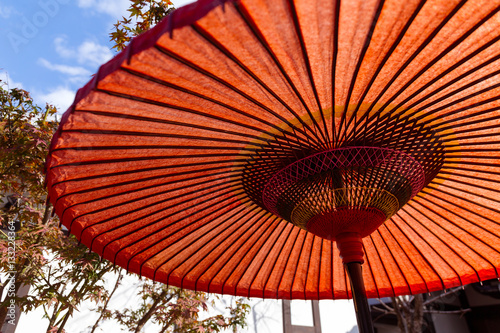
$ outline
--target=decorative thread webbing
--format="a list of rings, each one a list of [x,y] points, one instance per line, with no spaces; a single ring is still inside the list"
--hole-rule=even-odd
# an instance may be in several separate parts
[[[405,153],[386,148],[357,146],[334,149],[317,153],[294,162],[276,173],[268,182],[264,188],[262,199],[267,209],[273,213],[298,226],[328,239],[334,239],[336,231],[355,232],[363,235],[376,229],[379,225],[392,216],[424,187],[425,175],[421,165],[413,158]],[[329,227],[327,221],[329,219],[338,226]],[[368,223],[359,219],[372,219]],[[313,223],[319,224],[313,227]]]

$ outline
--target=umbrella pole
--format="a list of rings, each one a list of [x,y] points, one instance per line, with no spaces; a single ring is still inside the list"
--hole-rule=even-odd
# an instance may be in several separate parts
[[[336,238],[337,246],[340,252],[340,257],[341,257],[347,272],[351,285],[351,289],[353,296],[359,332],[362,333],[373,333],[374,331],[364,285],[362,273],[362,266],[364,254],[361,236],[357,233],[348,232],[339,234]]]
[[[371,314],[366,295],[365,290],[362,274],[362,268],[361,263],[357,262],[346,263],[345,265],[349,278],[351,285],[351,291],[352,291],[355,309],[358,327],[360,333],[372,333],[374,332],[372,323]]]

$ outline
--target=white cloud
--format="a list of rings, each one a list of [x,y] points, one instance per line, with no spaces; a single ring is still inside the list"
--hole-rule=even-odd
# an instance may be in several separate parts
[[[49,93],[43,94],[36,94],[35,97],[36,100],[42,102],[39,104],[43,105],[46,103],[53,105],[58,109],[59,113],[66,111],[73,102],[75,96],[75,92],[65,87],[61,86],[50,90]]]
[[[7,72],[0,71],[0,81],[6,85],[4,88],[9,89],[17,88],[22,89],[23,87],[22,83],[18,82],[16,82],[11,78]]]
[[[46,68],[50,70],[56,71],[61,73],[64,74],[75,77],[86,77],[89,79],[92,73],[88,70],[82,67],[78,66],[72,66],[56,64],[53,64],[47,60],[42,58],[41,57],[38,61],[39,64]]]
[[[195,2],[197,0],[174,0],[172,1],[175,7],[175,8],[179,8],[188,4]]]
[[[112,58],[113,54],[109,48],[103,45],[101,45],[91,40],[86,40],[75,49],[70,48],[66,46],[67,43],[65,37],[59,37],[54,40],[55,49],[59,56],[63,58],[70,59],[76,59],[79,64],[89,66],[96,67],[106,62]]]
[[[113,55],[111,51],[106,47],[98,44],[92,41],[86,41],[78,47],[78,63],[90,63],[94,65],[100,65],[106,62],[111,59]]]
[[[62,37],[58,37],[54,39],[55,49],[58,55],[64,58],[71,58],[76,57],[76,50],[70,49],[66,47],[66,38]]]
[[[78,0],[78,5],[80,8],[89,9],[95,12],[108,14],[114,18],[119,19],[123,16],[125,16],[130,5],[130,0],[108,0],[104,1],[100,0]]]
[[[0,17],[6,19],[8,19],[14,12],[14,8],[10,6],[4,6],[0,5]]]

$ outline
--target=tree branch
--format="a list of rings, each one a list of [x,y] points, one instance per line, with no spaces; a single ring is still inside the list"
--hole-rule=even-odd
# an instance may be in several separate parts
[[[469,309],[453,310],[449,311],[435,310],[424,310],[425,313],[438,314],[460,314],[462,315],[468,312],[472,311],[472,309],[468,308]]]
[[[428,299],[424,302],[424,306],[429,304],[439,299],[440,299],[450,295],[448,294],[452,294],[462,289],[462,287],[455,287],[457,288],[453,288],[446,292],[442,293],[439,295],[432,298]]]
[[[106,310],[110,300],[117,289],[123,277],[122,272],[120,269],[118,277],[115,283],[114,287],[112,291],[106,300],[105,304],[104,304],[99,317],[94,324],[90,333],[94,333],[97,328],[99,323],[102,319]]]
[[[379,298],[378,300],[380,305],[384,306],[388,311],[392,311],[393,312],[395,311],[394,308],[391,307],[384,302],[382,302]],[[394,306],[394,303],[393,304]]]

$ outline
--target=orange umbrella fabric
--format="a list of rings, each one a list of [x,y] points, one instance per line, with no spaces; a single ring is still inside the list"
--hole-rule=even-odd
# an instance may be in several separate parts
[[[93,251],[128,270],[167,284],[203,291],[264,298],[334,299],[350,298],[350,288],[335,241],[319,237],[270,212],[261,198],[266,185],[277,172],[298,159],[330,150],[358,146],[377,147],[402,152],[418,161],[426,171],[425,187],[363,241],[365,289],[369,298],[428,292],[499,277],[500,257],[500,1],[415,0],[399,1],[243,0],[239,1],[202,1],[180,8],[154,28],[133,40],[126,50],[101,67],[95,77],[78,92],[73,104],[63,117],[47,160],[47,183],[51,201],[64,226]]]

